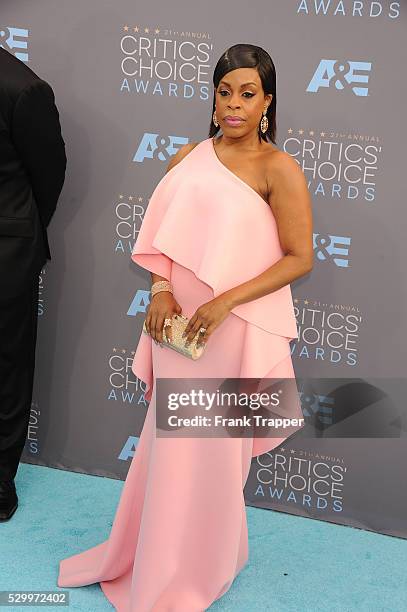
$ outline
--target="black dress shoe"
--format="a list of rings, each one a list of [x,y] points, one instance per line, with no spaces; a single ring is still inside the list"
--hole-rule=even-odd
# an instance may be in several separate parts
[[[14,479],[10,479],[8,480],[0,480],[0,521],[4,521],[10,519],[16,510],[18,505],[18,498],[16,492],[15,486]]]

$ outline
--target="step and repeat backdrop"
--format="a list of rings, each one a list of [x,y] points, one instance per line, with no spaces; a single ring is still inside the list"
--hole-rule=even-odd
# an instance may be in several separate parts
[[[137,446],[147,407],[142,384],[130,368],[150,297],[151,274],[132,263],[129,257],[151,194],[173,155],[182,144],[208,138],[213,95],[212,74],[219,56],[231,45],[244,42],[260,45],[270,53],[277,70],[277,146],[295,158],[306,175],[313,201],[315,265],[311,274],[291,284],[300,338],[290,344],[308,430],[271,452],[254,458],[244,493],[248,504],[407,538],[407,419],[405,401],[406,286],[404,241],[407,217],[404,192],[405,164],[406,36],[406,6],[403,2],[334,0],[304,1],[297,0],[213,5],[99,0],[56,0],[18,1],[1,4],[0,44],[53,86],[68,157],[66,181],[49,232],[52,260],[45,265],[39,280],[39,321],[36,370],[31,419],[22,461],[102,476],[124,479]]]

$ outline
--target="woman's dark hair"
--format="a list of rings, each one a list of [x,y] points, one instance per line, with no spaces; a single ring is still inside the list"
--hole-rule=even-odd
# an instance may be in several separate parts
[[[268,107],[266,115],[268,119],[268,128],[266,132],[261,132],[259,120],[258,134],[259,138],[268,142],[271,140],[275,145],[276,131],[276,73],[274,64],[269,54],[261,47],[250,44],[236,44],[227,49],[219,59],[215,67],[213,78],[214,92],[211,123],[209,131],[209,137],[213,136],[221,129],[213,123],[213,114],[215,110],[215,93],[220,81],[224,75],[232,70],[240,68],[256,68],[259,74],[263,89],[265,94],[272,94],[272,100]]]

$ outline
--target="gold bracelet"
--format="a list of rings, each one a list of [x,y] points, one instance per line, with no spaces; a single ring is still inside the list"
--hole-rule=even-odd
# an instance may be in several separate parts
[[[152,297],[157,293],[161,291],[169,291],[173,293],[172,287],[170,282],[167,280],[163,280],[161,281],[157,281],[152,285],[151,290],[151,297]]]

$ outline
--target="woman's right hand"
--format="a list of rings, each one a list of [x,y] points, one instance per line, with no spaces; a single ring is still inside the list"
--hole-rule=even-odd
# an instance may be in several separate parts
[[[173,314],[179,314],[182,312],[182,308],[175,299],[172,293],[168,291],[158,291],[153,297],[148,308],[145,321],[146,327],[153,340],[161,344],[163,341],[163,328],[165,319],[170,318],[171,320]],[[165,327],[165,333],[170,342],[172,340],[172,330],[170,326]]]

